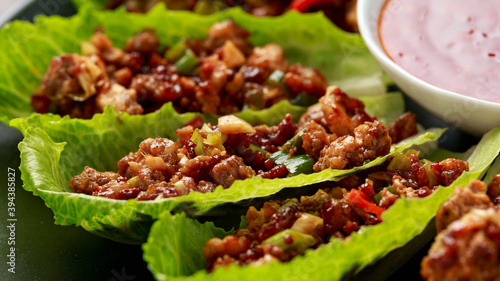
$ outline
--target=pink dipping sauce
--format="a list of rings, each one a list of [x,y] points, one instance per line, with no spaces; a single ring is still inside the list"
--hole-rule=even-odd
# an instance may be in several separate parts
[[[500,102],[500,0],[388,0],[383,7],[379,22],[379,32],[380,40],[385,51],[394,62],[415,76],[435,86],[464,95],[492,102]]]

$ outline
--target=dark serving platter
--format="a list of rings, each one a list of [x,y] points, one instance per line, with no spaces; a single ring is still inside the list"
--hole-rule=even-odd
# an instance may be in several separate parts
[[[44,205],[42,200],[23,189],[19,169],[20,161],[17,146],[22,139],[21,132],[0,123],[0,235],[0,280],[144,280],[154,280],[142,258],[142,251],[140,246],[122,244],[93,235],[80,227],[55,225],[52,211]],[[387,280],[421,280],[419,273],[421,260],[428,250],[430,243],[421,244],[427,239],[415,239],[406,246],[391,253],[385,258],[352,277],[353,280],[383,280],[390,272],[394,272]],[[34,16],[41,14],[69,16],[77,12],[69,0],[25,0],[19,2],[15,7],[0,17],[0,27],[11,20],[25,20],[32,21]],[[440,146],[453,151],[464,151],[479,140],[454,128],[450,128],[440,140]],[[447,125],[430,114],[406,97],[407,109],[417,113],[417,121],[425,127],[447,127]],[[9,179],[15,170],[15,212],[13,217],[9,216],[7,195]],[[11,247],[15,247],[15,273],[8,272],[10,265]],[[435,233],[434,225],[429,225],[422,235],[432,237]],[[16,226],[14,232],[6,227],[12,223]],[[15,245],[8,244],[13,232]],[[416,253],[409,260],[405,252]]]

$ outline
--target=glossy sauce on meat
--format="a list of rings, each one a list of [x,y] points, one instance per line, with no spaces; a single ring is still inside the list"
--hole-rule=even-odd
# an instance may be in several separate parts
[[[287,262],[304,253],[306,248],[315,249],[333,239],[343,239],[360,230],[362,226],[374,225],[382,222],[381,213],[388,209],[395,201],[402,197],[425,197],[429,195],[441,185],[445,185],[443,174],[454,174],[454,181],[464,171],[458,167],[468,167],[468,163],[457,159],[448,159],[432,164],[429,170],[420,175],[419,170],[426,170],[419,159],[415,150],[411,150],[406,154],[400,154],[393,157],[388,165],[381,165],[369,171],[359,172],[337,183],[331,182],[331,188],[319,189],[313,196],[303,196],[282,201],[273,200],[265,202],[259,210],[253,206],[249,208],[246,214],[246,226],[223,238],[213,238],[207,241],[203,251],[207,264],[207,270],[210,272],[218,268],[234,264],[241,266],[250,265],[260,265],[273,261]],[[411,161],[411,165],[399,165],[406,161]],[[385,180],[379,175],[386,174]],[[481,194],[489,201],[485,193]]]
[[[291,64],[287,61],[284,49],[279,45],[272,43],[255,47],[248,41],[250,33],[230,20],[212,24],[207,33],[208,38],[204,40],[191,40],[183,39],[166,49],[160,48],[160,39],[153,30],[145,29],[127,40],[123,50],[114,46],[112,41],[99,28],[89,40],[81,43],[82,54],[67,54],[53,58],[38,88],[34,90],[32,97],[32,105],[35,111],[41,113],[54,113],[79,118],[90,118],[96,113],[101,113],[106,106],[110,105],[120,112],[126,112],[132,115],[153,112],[166,103],[171,103],[178,112],[199,112],[224,115],[240,111],[247,108],[257,110],[269,107],[283,100],[293,101],[301,95],[309,95],[312,101],[324,95],[327,85],[326,79],[318,70],[299,64]]]
[[[74,192],[123,200],[134,198],[138,200],[152,200],[160,196],[166,198],[185,195],[192,191],[196,191],[204,193],[213,191],[218,184],[227,189],[236,181],[258,176],[268,179],[281,178],[293,173],[274,153],[288,153],[292,157],[302,157],[309,160],[299,165],[302,173],[318,172],[325,169],[339,169],[355,167],[389,153],[392,143],[389,130],[373,116],[366,114],[362,101],[348,96],[337,87],[329,91],[313,106],[304,114],[298,124],[294,123],[291,115],[287,114],[277,126],[260,125],[253,127],[245,121],[234,116],[226,116],[220,117],[216,126],[204,124],[200,115],[175,132],[179,139],[175,142],[167,138],[149,138],[140,143],[138,152],[130,152],[117,163],[118,172],[100,172],[90,167],[85,167],[84,171],[70,180],[69,185]],[[414,118],[400,118],[389,126],[399,136],[407,135],[408,130],[400,131],[400,128],[415,127]],[[451,161],[439,163],[439,174],[447,174],[446,180],[454,176],[449,169],[464,166]],[[411,192],[401,182],[402,188],[408,197]],[[335,121],[341,115],[343,122]],[[405,123],[400,126],[395,123]]]
[[[438,1],[426,0],[388,0],[383,8],[379,22],[379,36],[385,51],[394,62],[415,76],[435,86],[461,94],[493,102],[500,102],[498,94],[500,87],[500,14],[500,3],[496,0],[475,1],[467,0],[442,0]]]

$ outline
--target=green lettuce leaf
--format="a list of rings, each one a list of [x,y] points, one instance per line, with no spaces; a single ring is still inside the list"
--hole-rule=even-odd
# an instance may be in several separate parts
[[[109,2],[106,0],[72,0],[71,2],[74,4],[77,9],[79,9],[86,5],[90,3],[94,9],[104,9],[105,7],[106,2]]]
[[[497,157],[494,162],[488,170],[483,180],[484,182],[488,184],[491,183],[492,180],[495,175],[500,173],[500,157]]]
[[[166,211],[162,216],[164,223],[159,223],[150,231],[157,234],[150,237],[149,243],[143,245],[144,255],[145,260],[155,260],[159,257],[170,256],[174,256],[177,258],[159,260],[149,263],[149,267],[152,272],[158,272],[157,279],[166,279],[167,276],[183,276],[192,274],[200,269],[205,267],[206,263],[203,255],[192,255],[192,253],[201,253],[206,242],[210,239],[216,237],[221,238],[231,233],[216,227],[210,222],[202,224],[195,220],[188,219],[184,213],[173,215]],[[171,243],[164,243],[166,236]],[[160,273],[164,269],[168,269],[166,274]],[[182,259],[182,263],[177,262]]]
[[[400,92],[390,92],[385,96],[365,96],[359,98],[365,106],[365,111],[369,114],[377,116],[377,119],[381,121],[388,127],[390,123],[405,112],[405,104],[403,96]]]
[[[250,40],[253,44],[258,45],[274,42],[283,46],[287,57],[291,63],[300,63],[317,68],[323,73],[330,83],[341,87],[345,84],[361,85],[344,90],[352,96],[356,93],[371,94],[385,94],[385,87],[381,77],[381,69],[365,46],[360,36],[344,32],[336,28],[322,14],[307,14],[291,13],[280,17],[266,18],[255,18],[239,9],[229,9],[212,16],[202,16],[186,12],[177,12],[167,11],[163,5],[159,5],[147,15],[129,14],[122,10],[110,11],[94,11],[89,7],[81,9],[79,13],[71,18],[37,16],[34,24],[20,21],[9,23],[0,30],[0,56],[0,101],[0,121],[7,123],[10,119],[28,116],[33,113],[30,103],[31,93],[39,84],[52,58],[67,53],[80,53],[80,42],[89,40],[96,27],[103,27],[106,33],[117,47],[123,47],[129,37],[145,28],[154,28],[163,45],[171,46],[183,38],[204,38],[209,27],[215,22],[230,18],[251,32]],[[370,87],[364,87],[363,80],[369,80]]]
[[[138,236],[144,239],[147,232],[133,229],[127,225],[134,226],[139,219],[146,224],[155,219],[166,210],[188,210],[194,215],[204,215],[213,208],[228,203],[263,197],[276,193],[287,187],[300,187],[332,180],[338,180],[350,173],[380,164],[389,156],[382,157],[364,165],[350,170],[328,170],[308,175],[300,175],[288,178],[271,180],[256,177],[243,181],[236,181],[230,189],[217,188],[213,193],[203,193],[193,192],[188,195],[174,198],[140,202],[135,200],[123,201],[72,193],[67,183],[70,178],[81,173],[87,164],[99,171],[116,171],[116,163],[131,151],[137,151],[139,143],[147,138],[161,136],[176,140],[175,131],[195,117],[195,113],[178,114],[171,105],[167,104],[157,112],[141,116],[131,116],[127,114],[121,114],[111,107],[106,108],[104,114],[95,115],[91,120],[72,119],[49,114],[36,114],[29,118],[19,118],[11,121],[11,126],[18,128],[26,136],[19,146],[21,154],[21,171],[25,189],[42,198],[48,206],[54,211],[56,223],[64,225],[83,225],[86,229],[100,235],[126,242],[127,232],[131,232],[129,243],[139,241]],[[269,125],[277,125],[287,112],[303,112],[284,101],[270,109],[255,115],[244,112],[239,115],[251,122],[269,120]],[[393,148],[393,153],[401,151],[414,145],[436,140],[444,130],[434,130],[421,135],[410,141],[404,142]],[[117,210],[125,207],[133,209],[145,216],[125,216]],[[389,99],[393,98],[388,95],[383,95]],[[206,120],[212,117],[203,116]],[[118,231],[124,232],[118,236]]]
[[[216,270],[211,274],[207,274],[203,266],[198,267],[198,271],[191,275],[180,276],[172,270],[181,265],[184,261],[171,251],[159,252],[150,250],[154,247],[161,247],[166,248],[172,243],[162,234],[170,228],[175,231],[176,225],[171,222],[175,219],[190,220],[182,217],[168,215],[164,216],[153,225],[148,241],[144,246],[144,257],[157,280],[234,280],[340,280],[344,280],[347,276],[355,274],[365,267],[382,258],[392,251],[406,244],[423,231],[435,215],[439,207],[451,194],[457,185],[466,185],[472,179],[477,178],[488,168],[500,151],[500,127],[486,134],[478,145],[469,159],[470,168],[469,172],[463,173],[450,187],[442,187],[426,198],[408,198],[397,200],[394,205],[382,214],[383,223],[373,226],[365,226],[357,233],[353,234],[345,240],[332,239],[329,244],[323,246],[316,250],[307,250],[304,256],[296,258],[289,263],[274,262],[266,265],[241,267],[233,266]],[[184,256],[197,256],[202,258],[202,247],[197,247],[175,249]],[[203,225],[191,219],[190,228],[182,228],[182,234],[201,229]],[[217,228],[206,229],[208,235]]]

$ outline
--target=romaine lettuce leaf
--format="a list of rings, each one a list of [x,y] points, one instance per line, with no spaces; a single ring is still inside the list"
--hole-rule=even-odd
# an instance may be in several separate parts
[[[6,123],[13,118],[29,116],[33,111],[30,104],[31,93],[39,84],[52,58],[67,53],[80,53],[80,42],[89,40],[96,27],[103,27],[106,33],[117,47],[123,47],[129,37],[145,28],[154,28],[163,45],[173,45],[183,37],[194,38],[204,38],[209,27],[215,22],[230,18],[251,32],[250,41],[257,46],[271,42],[275,42],[283,46],[287,57],[291,63],[300,63],[317,68],[323,73],[330,83],[341,87],[348,82],[357,81],[354,85],[363,85],[362,80],[369,80],[379,87],[354,86],[352,93],[347,89],[343,89],[352,96],[356,91],[366,94],[385,94],[385,87],[381,77],[381,69],[365,46],[360,36],[341,31],[335,27],[321,14],[307,14],[291,13],[280,17],[266,18],[255,18],[239,9],[229,9],[212,16],[202,16],[186,12],[167,11],[163,5],[159,5],[147,15],[129,14],[122,10],[110,11],[95,11],[88,6],[81,9],[78,15],[68,18],[38,16],[34,24],[18,21],[5,25],[0,32],[0,62],[0,101],[0,120]]]
[[[215,270],[212,274],[207,274],[203,266],[198,267],[199,271],[189,276],[190,280],[320,280],[342,280],[348,275],[357,273],[362,269],[385,256],[390,252],[406,244],[423,231],[435,215],[439,207],[453,191],[454,187],[467,184],[472,178],[477,178],[488,168],[500,151],[500,127],[486,134],[478,145],[469,159],[470,168],[469,172],[463,173],[450,187],[442,187],[426,198],[408,198],[397,200],[394,205],[382,214],[383,223],[373,226],[365,226],[357,233],[353,234],[344,240],[332,239],[329,244],[323,245],[318,250],[307,250],[305,256],[296,258],[289,263],[274,262],[266,265],[240,267],[232,266]],[[192,228],[182,228],[182,233],[188,233],[205,228],[207,234],[216,230],[216,228],[207,229],[208,227],[186,217],[165,215],[153,225],[148,241],[143,247],[145,260],[157,280],[187,280],[189,274],[180,277],[173,269],[181,265],[184,261],[171,251],[150,251],[154,247],[168,248],[172,242],[162,233],[175,230],[176,224],[172,223],[173,220],[189,220],[183,224]],[[203,257],[202,250],[204,246],[175,249],[184,256],[193,256]]]
[[[351,170],[328,170],[308,175],[300,175],[288,178],[271,180],[256,177],[243,181],[236,181],[230,189],[217,188],[214,192],[205,194],[193,192],[186,196],[166,199],[140,202],[135,200],[123,201],[72,193],[67,183],[71,177],[80,174],[86,165],[90,166],[100,171],[116,171],[116,163],[131,151],[137,151],[139,143],[146,138],[161,136],[176,140],[175,131],[197,115],[193,113],[178,114],[171,105],[167,104],[157,112],[141,116],[131,116],[127,114],[121,114],[111,107],[107,107],[104,114],[95,115],[91,120],[72,119],[48,114],[36,114],[29,118],[12,119],[11,125],[21,130],[26,138],[18,145],[21,152],[21,171],[25,189],[44,199],[46,204],[54,211],[56,223],[64,225],[74,224],[83,225],[90,231],[95,227],[97,234],[125,241],[127,227],[121,228],[125,234],[117,236],[117,222],[134,225],[135,217],[122,215],[116,211],[127,206],[146,216],[140,218],[146,222],[151,219],[155,219],[166,210],[188,210],[197,215],[205,214],[214,207],[227,203],[233,203],[244,200],[263,197],[274,194],[287,187],[300,187],[321,182],[340,179],[350,173],[380,164],[389,156],[377,159],[361,167],[357,167]],[[261,112],[258,118],[254,120],[255,115],[244,112],[238,115],[251,121],[269,120],[271,125],[277,124],[287,112],[295,112],[295,108],[285,101],[266,111]],[[404,142],[393,148],[392,154],[414,145],[436,140],[444,130],[434,130]],[[138,234],[131,229],[130,242],[137,241]],[[388,100],[393,98],[388,95],[384,95]],[[368,111],[372,106],[367,106]],[[392,114],[389,109],[387,114]]]
[[[77,9],[78,9],[88,4],[89,3],[91,4],[93,8],[98,9],[104,9],[105,7],[106,2],[109,2],[106,0],[72,0],[71,2],[74,4]]]
[[[491,166],[488,170],[483,180],[486,184],[492,183],[491,182],[492,180],[495,175],[500,173],[500,157],[497,157]]]
[[[168,276],[183,276],[192,274],[200,269],[205,267],[205,260],[203,255],[192,255],[192,253],[201,253],[206,242],[210,239],[216,237],[221,238],[231,233],[215,227],[211,222],[200,224],[197,220],[188,219],[184,213],[176,215],[171,215],[170,212],[165,212],[162,216],[166,224],[156,224],[154,231],[158,234],[152,236],[148,244],[143,244],[143,249],[145,253],[145,260],[153,260],[162,256],[175,256],[175,259],[164,259],[156,263],[150,263],[148,266],[152,272],[158,272],[157,279],[166,279],[167,276],[159,273],[161,269],[168,268]],[[171,243],[164,243],[166,236]],[[177,260],[182,260],[182,263],[178,263]]]
[[[359,98],[365,106],[365,110],[368,114],[375,115],[379,121],[381,121],[388,127],[391,122],[405,112],[405,104],[403,96],[400,92],[390,92],[385,96],[365,96]]]

